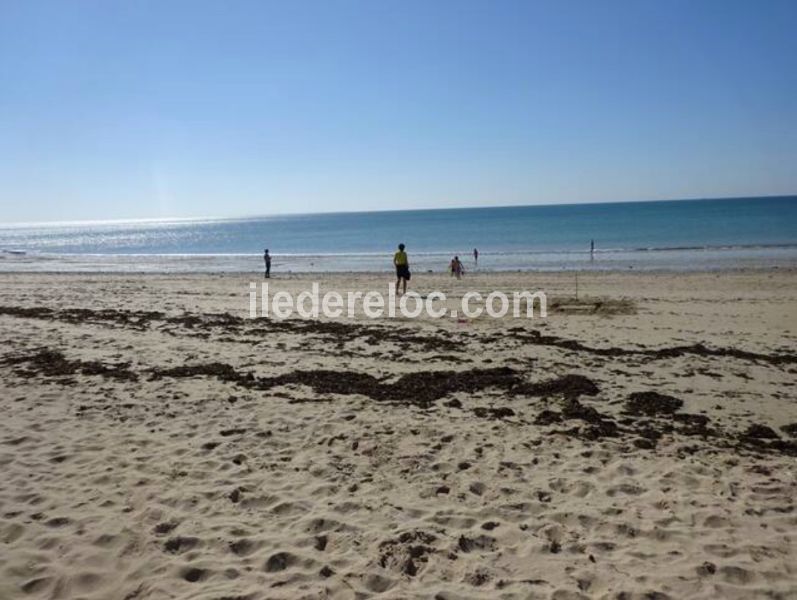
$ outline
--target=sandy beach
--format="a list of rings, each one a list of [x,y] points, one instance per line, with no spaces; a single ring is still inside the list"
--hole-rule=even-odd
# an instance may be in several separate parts
[[[261,600],[275,598],[535,598],[556,599],[797,598],[797,271],[783,269],[720,273],[579,273],[539,273],[473,274],[460,281],[441,275],[414,274],[412,287],[422,293],[441,289],[454,303],[468,290],[542,290],[549,296],[548,318],[406,319],[269,320],[248,318],[250,277],[235,275],[90,275],[0,274],[0,599],[195,600]],[[392,282],[391,274],[279,276],[269,281],[273,290],[301,291],[317,280],[325,290],[381,290]]]

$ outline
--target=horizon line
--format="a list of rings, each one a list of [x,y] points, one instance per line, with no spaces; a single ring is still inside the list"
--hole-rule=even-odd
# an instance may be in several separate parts
[[[644,203],[718,201],[787,198],[797,198],[797,193],[779,194],[709,197],[671,198],[636,200],[624,200],[551,203],[465,206],[451,207],[431,207],[396,209],[381,209],[338,211],[323,211],[287,213],[253,214],[236,216],[156,217],[110,218],[69,220],[59,221],[36,221],[0,222],[0,227],[52,226],[105,225],[131,223],[184,222],[222,221],[235,221],[272,218],[324,215],[333,215],[385,213],[447,211],[519,208],[563,206],[604,205]]]

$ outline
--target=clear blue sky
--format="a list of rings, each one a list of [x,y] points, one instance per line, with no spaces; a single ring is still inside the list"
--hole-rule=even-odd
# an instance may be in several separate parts
[[[576,202],[797,193],[797,0],[483,1],[266,2],[262,1],[0,1],[0,222],[51,220],[250,215],[271,213]]]

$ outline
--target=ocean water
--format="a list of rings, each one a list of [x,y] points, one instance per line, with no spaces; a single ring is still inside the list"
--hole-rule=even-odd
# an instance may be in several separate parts
[[[398,242],[406,243],[413,270],[443,271],[454,254],[460,256],[468,269],[493,270],[625,269],[708,270],[752,267],[797,266],[797,196],[729,199],[352,213],[298,215],[233,219],[170,220],[32,225],[0,225],[0,271],[247,272],[261,270],[263,247],[271,249],[274,272],[355,271],[392,270],[391,257]],[[480,251],[478,267],[472,261],[473,247]],[[595,256],[589,255],[590,240],[595,240]]]

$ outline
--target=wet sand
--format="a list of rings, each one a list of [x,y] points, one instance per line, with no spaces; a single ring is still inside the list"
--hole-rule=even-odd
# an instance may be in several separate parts
[[[73,599],[460,598],[797,598],[797,397],[797,270],[772,270],[714,274],[589,273],[573,274],[476,274],[459,281],[439,275],[414,274],[412,287],[422,292],[445,291],[454,306],[465,292],[544,290],[550,299],[547,319],[385,319],[289,320],[248,319],[250,278],[238,276],[0,275],[0,406],[0,598]],[[323,289],[381,291],[391,282],[390,275],[276,276],[269,286],[299,292],[318,280]]]

